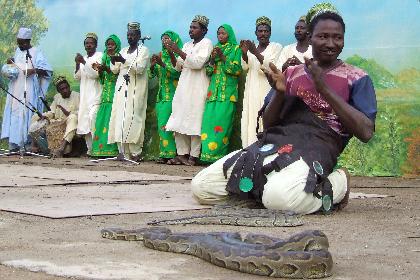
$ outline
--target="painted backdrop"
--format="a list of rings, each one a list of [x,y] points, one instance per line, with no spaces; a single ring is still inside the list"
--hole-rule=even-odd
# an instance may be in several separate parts
[[[318,1],[272,0],[257,1],[253,0],[124,0],[120,1],[102,0],[38,0],[0,0],[0,65],[13,54],[15,47],[15,36],[19,27],[23,25],[34,29],[34,42],[40,45],[56,73],[65,74],[71,78],[74,65],[74,57],[77,52],[83,53],[83,40],[86,32],[95,32],[100,36],[98,49],[103,50],[104,38],[113,33],[118,35],[126,46],[125,34],[127,21],[140,21],[143,36],[149,35],[153,39],[145,42],[152,52],[158,52],[160,48],[160,34],[168,29],[178,32],[184,41],[188,41],[188,27],[194,15],[203,14],[209,17],[210,21],[208,37],[215,43],[217,27],[224,23],[230,23],[234,28],[238,39],[254,39],[255,19],[262,15],[272,18],[272,36],[271,40],[286,45],[294,42],[293,29],[297,19]],[[345,48],[340,58],[364,69],[372,76],[377,92],[378,112],[375,138],[366,145],[354,140],[348,145],[338,164],[345,166],[354,174],[374,176],[419,176],[420,169],[420,38],[417,34],[420,27],[418,17],[420,10],[420,0],[355,0],[351,1],[337,0],[332,2],[341,12],[346,24]],[[151,81],[145,150],[147,158],[155,158],[158,147],[154,109],[155,81]],[[240,145],[238,128],[235,130],[232,149],[236,148]],[[4,106],[4,94],[2,93],[0,106]],[[72,87],[77,89],[78,85],[72,81]],[[51,87],[49,95],[55,94]]]

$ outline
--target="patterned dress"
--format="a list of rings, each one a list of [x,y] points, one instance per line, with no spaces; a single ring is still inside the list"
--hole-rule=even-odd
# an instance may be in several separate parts
[[[206,69],[207,75],[211,77],[210,84],[208,90],[204,113],[203,117],[201,138],[202,142],[202,147],[200,159],[205,162],[213,162],[219,159],[228,153],[228,147],[232,130],[236,107],[236,103],[238,99],[238,76],[242,73],[241,58],[241,50],[237,44],[232,28],[227,25],[222,25],[229,35],[229,40],[225,45],[217,44],[218,47],[222,49],[223,53],[226,58],[225,62],[217,58],[214,66],[207,65]]]
[[[161,58],[166,67],[162,67],[157,63],[151,71],[151,76],[153,77],[157,76],[159,79],[159,89],[156,101],[156,110],[158,126],[159,140],[160,138],[159,145],[160,150],[159,157],[164,158],[172,158],[176,156],[176,147],[173,132],[169,131],[166,131],[166,124],[172,112],[172,102],[181,72],[176,71],[171,62],[170,57],[166,49],[162,46]],[[168,35],[172,41],[176,43],[180,49],[182,47],[182,42],[177,33],[170,31],[166,31],[161,36]]]
[[[119,153],[117,143],[108,144],[108,137],[109,123],[111,114],[116,82],[119,74],[115,74],[110,71],[109,73],[105,71],[101,73],[100,80],[102,87],[101,101],[99,109],[97,113],[95,124],[91,155],[98,157],[106,157],[115,156]],[[116,52],[120,52],[121,44],[119,40],[115,35],[111,35],[105,42],[106,42],[110,39],[114,40],[117,46]],[[110,58],[105,49],[102,60],[102,64],[109,66],[110,62]]]

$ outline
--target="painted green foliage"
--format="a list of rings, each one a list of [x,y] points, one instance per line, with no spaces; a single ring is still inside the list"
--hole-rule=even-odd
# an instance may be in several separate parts
[[[393,88],[396,86],[396,81],[392,74],[382,66],[378,64],[375,60],[371,59],[364,59],[358,55],[354,55],[346,59],[346,62],[350,64],[358,67],[366,71],[370,76],[376,89],[380,89]]]
[[[46,18],[43,14],[43,10],[37,7],[36,6],[36,0],[0,0],[0,67],[9,57],[13,56],[15,50],[17,46],[16,43],[16,35],[20,27],[26,27],[31,28],[33,32],[32,45],[37,45],[40,39],[45,35],[48,30],[48,22]],[[3,113],[5,99],[5,95],[2,91],[0,95],[0,104],[1,116]],[[0,75],[0,82],[3,86],[8,82],[3,80]]]
[[[43,10],[37,7],[36,6],[36,1],[32,0],[0,0],[0,44],[0,61],[4,62],[8,57],[12,56],[16,47],[16,35],[20,27],[24,26],[32,29],[33,32],[32,43],[35,46],[48,30],[48,22],[46,18],[43,14]]]
[[[353,137],[341,156],[339,161],[339,165],[348,168],[351,173],[355,175],[376,176],[397,176],[401,175],[401,166],[406,158],[406,146],[401,135],[401,124],[398,120],[396,113],[384,104],[379,104],[379,112],[376,121],[376,131],[374,136],[369,143],[365,144]]]
[[[363,69],[371,76],[374,83],[377,95],[378,106],[378,110],[375,135],[369,143],[365,144],[354,138],[350,142],[341,156],[339,162],[339,166],[345,166],[354,174],[358,175],[377,176],[398,176],[403,175],[403,168],[407,172],[415,167],[413,166],[406,166],[411,162],[407,157],[408,144],[406,140],[419,127],[420,121],[420,71],[416,69],[412,68],[404,70],[394,76],[374,60],[368,60],[356,55],[345,61]]]

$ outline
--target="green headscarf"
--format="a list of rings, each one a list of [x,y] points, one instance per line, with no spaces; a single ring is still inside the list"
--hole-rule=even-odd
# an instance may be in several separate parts
[[[228,24],[222,24],[218,29],[222,27],[224,28],[228,35],[228,39],[226,43],[225,44],[221,44],[219,41],[216,45],[218,47],[223,51],[224,55],[230,54],[229,53],[233,50],[234,50],[237,45],[236,37],[232,27]],[[220,59],[219,56],[216,60]]]
[[[102,64],[103,64],[109,67],[110,65],[110,61],[111,59],[107,52],[107,42],[109,39],[113,40],[116,45],[115,54],[119,53],[121,49],[121,42],[118,36],[114,34],[111,34],[105,41],[105,49],[102,58]]]
[[[227,43],[229,43],[233,45],[237,45],[236,37],[232,27],[228,24],[222,24],[218,29],[222,27],[224,28],[224,29],[228,34],[228,39]],[[217,46],[221,47],[222,46],[219,41],[217,44]]]
[[[165,35],[169,36],[169,38],[180,48],[178,49],[182,49],[183,45],[183,43],[180,37],[177,33],[170,30],[166,30],[161,36],[161,38]],[[164,63],[170,61],[170,56],[167,50],[162,43],[162,60]],[[176,57],[179,55],[175,54]]]

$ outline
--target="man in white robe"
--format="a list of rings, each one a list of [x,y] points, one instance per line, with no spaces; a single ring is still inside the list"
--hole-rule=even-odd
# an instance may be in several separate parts
[[[33,116],[30,131],[34,131],[34,127],[39,127],[39,123],[46,119],[50,124],[65,121],[66,123],[66,127],[60,147],[54,152],[54,156],[60,157],[71,152],[72,148],[71,143],[76,133],[79,102],[80,102],[79,93],[70,90],[70,86],[65,77],[59,76],[54,81],[58,94],[56,94],[48,112],[43,113],[40,119],[37,114]],[[39,148],[35,140],[32,144],[33,148],[32,152],[39,152],[33,149],[40,149]]]
[[[309,42],[309,38],[307,29],[307,25],[305,20],[305,16],[301,16],[295,26],[295,30],[294,35],[297,41],[298,42],[285,46],[281,52],[278,60],[275,64],[278,69],[285,71],[289,66],[293,66],[304,63],[304,57],[312,58],[312,48]]]
[[[13,57],[7,60],[7,64],[12,65],[18,69],[18,75],[16,79],[12,79],[9,84],[8,91],[17,98],[41,112],[43,109],[43,104],[39,97],[44,97],[49,85],[52,75],[52,68],[49,64],[41,51],[37,48],[31,46],[32,29],[21,27],[17,35],[17,42],[18,46]],[[1,138],[8,138],[9,148],[12,152],[23,148],[28,141],[28,131],[33,112],[17,101],[8,95],[6,101],[3,118],[1,134]],[[24,96],[25,84],[26,61],[28,68],[26,82],[26,101]]]
[[[140,24],[136,22],[128,23],[127,40],[130,47],[123,48],[118,55],[111,57],[110,69],[115,74],[119,73],[116,84],[109,126],[108,143],[117,143],[119,150],[121,156],[127,157],[135,161],[140,161],[143,145],[147,105],[148,85],[149,51],[147,47],[138,43],[141,37]],[[126,77],[128,77],[128,87],[126,84]]]
[[[245,85],[241,123],[241,133],[242,147],[246,147],[257,141],[256,132],[258,112],[263,105],[265,97],[271,88],[262,69],[267,69],[270,62],[274,63],[278,60],[282,47],[280,43],[270,42],[271,30],[271,20],[264,16],[256,19],[256,29],[255,33],[259,44],[257,48],[251,40],[242,40],[240,44],[242,51],[242,65],[243,69],[248,71]],[[262,122],[260,122],[260,128],[262,128]]]
[[[94,64],[101,64],[102,52],[96,52],[97,44],[97,35],[94,33],[88,33],[84,41],[84,45],[87,55],[83,56],[79,53],[77,53],[75,58],[76,66],[74,78],[80,81],[80,101],[78,115],[78,119],[77,134],[84,136],[88,150],[87,154],[90,155],[92,144],[92,140],[93,130],[95,126],[96,114],[99,108],[102,88],[99,79],[99,73],[91,66]]]
[[[174,96],[172,104],[172,113],[166,125],[166,131],[174,131],[177,152],[177,156],[169,160],[167,164],[176,164],[195,165],[200,154],[201,146],[201,127],[209,79],[206,74],[205,69],[205,65],[209,59],[213,48],[212,43],[209,39],[204,37],[207,32],[207,28],[209,21],[205,16],[197,16],[193,20],[191,24],[189,33],[192,41],[185,43],[181,51],[174,42],[168,41],[164,44],[169,51],[172,62],[178,71],[182,71],[179,80]],[[179,55],[175,62],[174,52]]]

